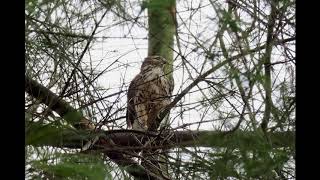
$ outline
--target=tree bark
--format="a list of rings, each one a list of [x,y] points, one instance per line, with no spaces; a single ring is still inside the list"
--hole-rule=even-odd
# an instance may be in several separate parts
[[[166,64],[164,70],[166,75],[171,82],[171,85],[174,86],[174,80],[172,75],[173,69],[173,56],[174,40],[175,28],[176,4],[175,0],[150,0],[148,3],[148,23],[149,27],[148,32],[148,55],[159,55],[163,57],[167,60],[168,64]],[[150,157],[149,159],[154,165],[158,165],[157,161],[161,159],[163,161],[167,161],[165,157],[161,155],[159,156],[156,155],[148,156],[156,153],[152,151],[149,151],[143,156]],[[165,117],[157,120],[158,122],[153,124],[151,129],[157,129],[159,126],[168,127],[169,113]],[[169,176],[168,171],[168,167],[160,165],[161,173],[157,170],[152,170],[164,175],[165,176]],[[141,163],[149,169],[148,164]],[[150,167],[151,170],[156,168]]]
[[[256,137],[255,132],[245,131],[238,131],[228,134],[218,131],[186,131],[162,132],[161,134],[152,132],[145,132],[133,130],[119,130],[105,131],[101,130],[97,131],[93,135],[91,130],[74,130],[69,128],[57,127],[59,126],[49,124],[47,128],[54,129],[58,132],[54,138],[50,138],[50,141],[32,142],[27,141],[26,145],[43,146],[47,146],[64,147],[77,149],[81,149],[83,145],[87,142],[89,136],[93,137],[98,135],[103,141],[97,142],[90,150],[99,150],[103,149],[107,151],[112,151],[117,150],[121,151],[128,150],[157,149],[165,149],[181,147],[213,147],[217,148],[222,147],[230,147],[236,141],[240,144],[249,148],[254,146],[258,142],[253,141]],[[295,131],[289,131],[287,132],[274,132],[269,134],[272,142],[273,148],[290,147],[294,146],[295,138]],[[142,147],[140,142],[136,139],[144,139],[141,137],[155,138],[155,142],[152,146],[146,147]],[[108,141],[113,140],[113,144],[105,144],[104,141]],[[33,126],[37,127],[39,126],[39,122],[33,122]],[[32,136],[34,134],[28,134]]]

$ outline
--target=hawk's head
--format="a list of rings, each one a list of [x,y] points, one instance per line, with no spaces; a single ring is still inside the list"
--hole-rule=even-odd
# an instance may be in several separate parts
[[[164,66],[167,62],[168,61],[164,58],[160,56],[148,56],[148,58],[147,56],[142,64],[141,69],[144,69],[149,66],[154,67],[158,67],[163,68]]]

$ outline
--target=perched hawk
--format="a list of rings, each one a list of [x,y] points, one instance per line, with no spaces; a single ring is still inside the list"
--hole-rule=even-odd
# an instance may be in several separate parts
[[[159,56],[148,56],[144,61],[141,67],[140,73],[133,79],[129,86],[127,97],[127,109],[126,118],[128,127],[137,130],[150,130],[150,126],[156,119],[160,112],[167,105],[171,103],[170,98],[172,93],[173,87],[173,83],[169,80],[164,72],[164,66],[167,62],[166,59]]]

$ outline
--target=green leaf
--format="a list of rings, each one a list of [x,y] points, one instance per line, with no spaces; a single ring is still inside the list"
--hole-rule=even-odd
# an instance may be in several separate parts
[[[98,156],[94,155],[74,154],[65,154],[55,153],[55,157],[58,163],[54,164],[55,163],[49,163],[45,160],[34,161],[32,164],[35,168],[57,178],[62,179],[80,179],[97,180],[112,179],[109,168],[106,164],[104,164],[102,159]]]
[[[45,125],[38,123],[34,123],[31,125],[32,124],[27,125],[28,127],[27,131],[26,132],[26,144],[40,144],[46,142],[56,142],[60,139],[58,138],[57,138],[61,131],[61,129],[57,127],[58,128],[52,128],[52,125],[49,124]]]
[[[226,12],[228,11],[224,10],[222,12],[222,22],[228,24],[230,28],[233,32],[236,32],[240,30],[240,29],[236,20],[232,18],[231,12]]]
[[[67,120],[66,121],[72,124],[79,122],[83,116],[79,111],[70,111],[72,112],[68,112],[63,118]]]

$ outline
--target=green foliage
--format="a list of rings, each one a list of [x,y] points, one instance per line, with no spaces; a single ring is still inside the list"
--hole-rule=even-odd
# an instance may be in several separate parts
[[[81,112],[77,111],[71,111],[67,113],[63,118],[67,120],[66,121],[72,124],[77,123],[80,121],[83,116]]]
[[[236,19],[232,18],[232,16],[231,12],[229,12],[225,10],[223,10],[222,13],[222,23],[225,23],[229,25],[230,29],[234,32],[239,32],[237,31],[241,30]]]
[[[26,145],[32,145],[36,146],[47,145],[51,144],[52,145],[59,146],[63,144],[65,142],[73,142],[77,143],[86,141],[91,139],[97,136],[103,136],[105,135],[99,132],[95,133],[87,130],[77,130],[71,126],[67,123],[61,123],[64,122],[60,119],[56,119],[56,121],[51,123],[44,124],[39,122],[30,122],[26,121],[26,130],[25,134],[26,140]]]
[[[244,135],[241,133],[236,132],[232,134],[221,136],[221,138],[214,138],[209,133],[200,140],[204,141],[208,144],[211,144],[215,148],[208,153],[207,152],[206,161],[199,156],[194,156],[193,163],[188,165],[193,167],[195,171],[206,173],[210,176],[210,179],[226,179],[232,177],[239,179],[255,178],[270,179],[274,179],[274,169],[280,169],[290,159],[290,149],[286,148],[274,148],[265,140],[263,134],[259,132],[251,132]]]
[[[211,180],[212,179],[217,179],[221,178],[224,179],[228,177],[238,177],[238,174],[235,168],[239,160],[238,156],[235,155],[231,152],[225,151],[227,152],[219,153],[210,153],[209,156],[211,161],[208,174],[209,174]]]
[[[35,131],[28,131],[26,135],[26,144],[35,144],[45,142],[51,142],[56,140],[56,133],[60,132],[56,129],[47,128],[47,126],[45,126],[40,128],[40,127]]]
[[[49,160],[44,159],[32,162],[32,166],[39,171],[49,176],[60,179],[80,179],[97,180],[112,179],[109,168],[101,159],[101,158],[95,155],[75,154],[68,154],[56,153],[54,156],[55,160],[56,161],[51,163]]]
[[[25,6],[26,10],[30,13],[34,12],[35,9],[38,3],[38,0],[26,0],[25,2]]]
[[[32,124],[27,122],[26,125],[26,144],[39,144],[47,142],[56,142],[58,139],[58,134],[61,134],[58,132],[61,132],[60,128],[57,126],[57,128],[52,128],[53,126],[49,124],[45,125],[44,125],[41,123],[32,123]]]
[[[65,133],[69,132],[70,134],[74,132],[74,130],[67,126],[59,123],[58,122],[45,124],[39,122],[35,123],[30,122],[26,121],[26,144],[30,144],[34,145],[41,144],[58,144],[62,143],[63,139],[62,138]]]

